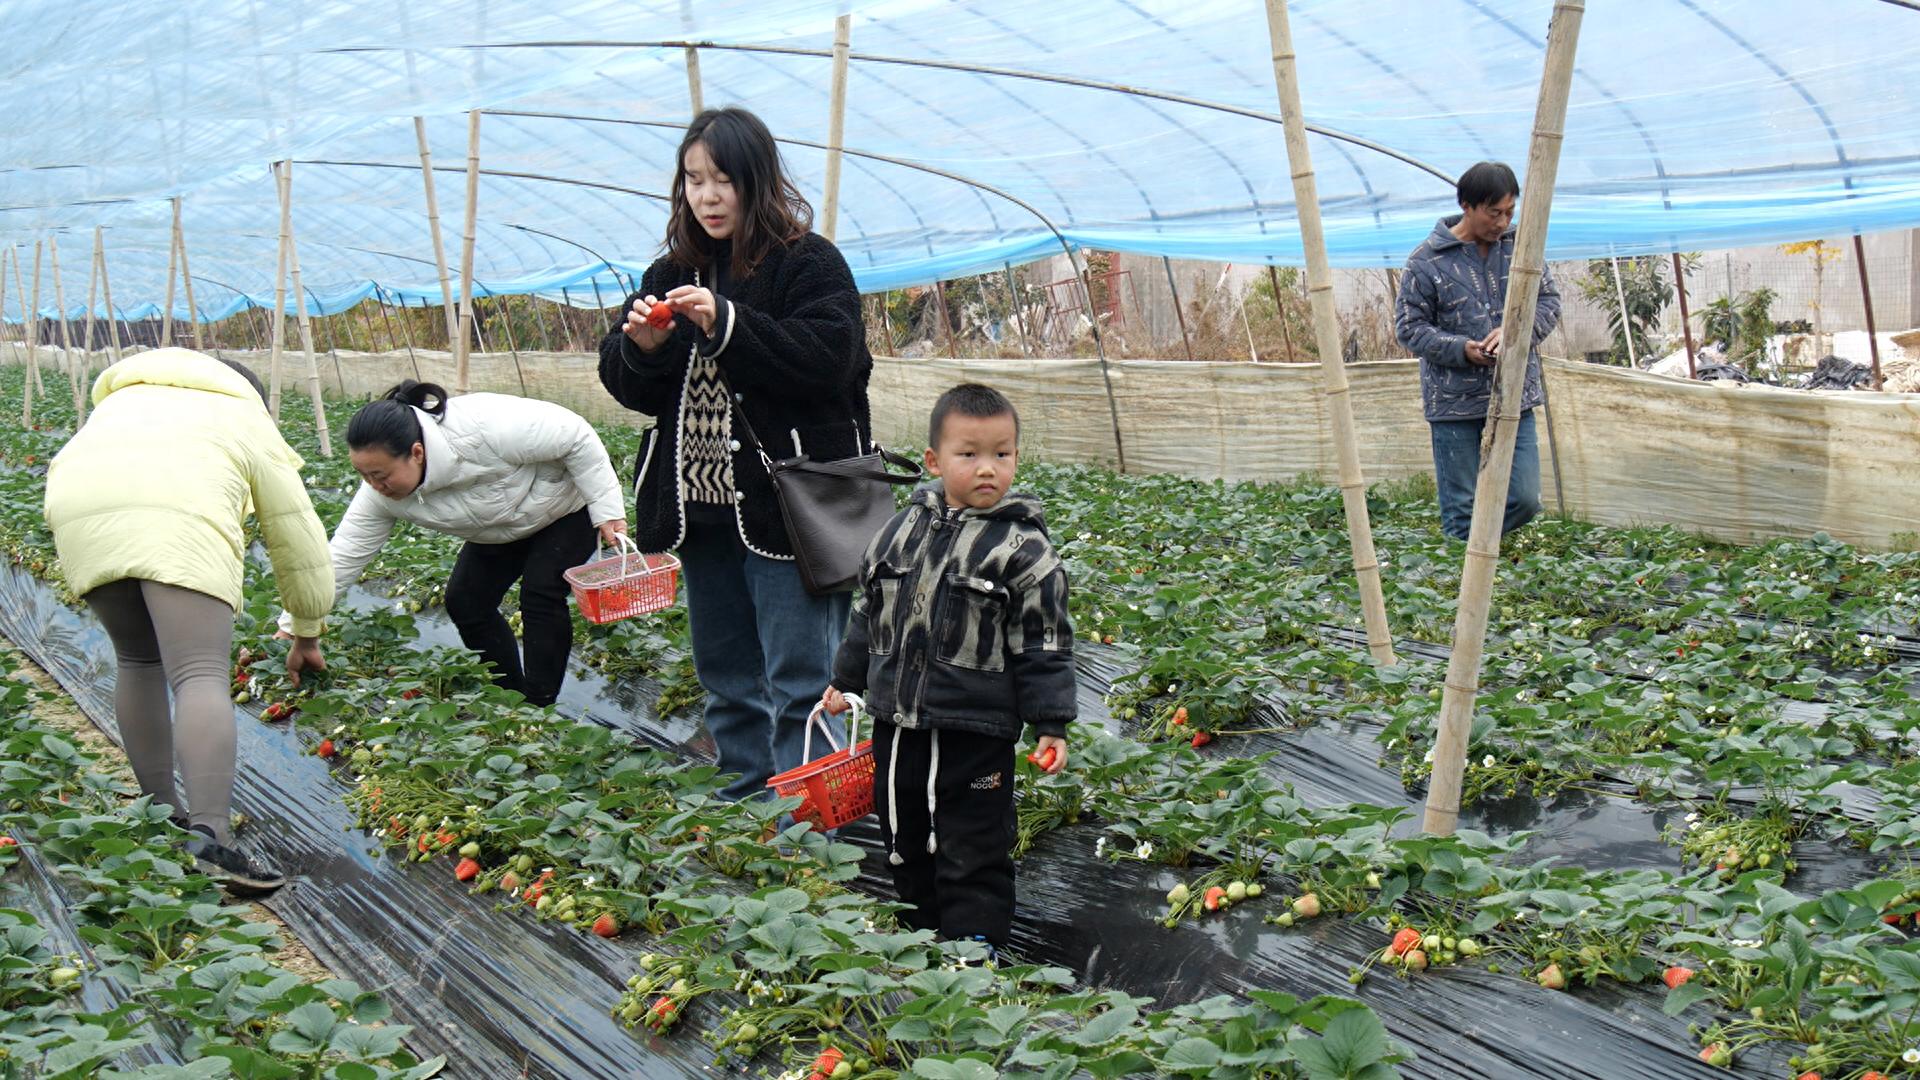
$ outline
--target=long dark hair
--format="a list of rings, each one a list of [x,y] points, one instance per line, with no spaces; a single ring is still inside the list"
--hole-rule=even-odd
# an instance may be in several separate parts
[[[736,280],[747,277],[772,251],[801,239],[811,228],[813,210],[785,172],[777,144],[764,122],[746,109],[730,107],[701,112],[688,128],[676,154],[666,252],[673,261],[694,270],[709,266],[720,242],[710,237],[687,205],[685,190],[685,155],[694,144],[702,144],[718,170],[729,178],[738,198],[739,218],[732,236],[729,272]]]
[[[422,438],[421,425],[413,410],[421,409],[439,421],[444,419],[448,398],[447,392],[437,384],[405,380],[357,411],[349,422],[346,432],[346,440],[350,449],[357,450],[378,446],[394,457],[405,457]]]

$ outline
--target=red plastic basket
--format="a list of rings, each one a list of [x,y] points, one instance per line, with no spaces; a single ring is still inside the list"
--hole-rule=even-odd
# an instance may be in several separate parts
[[[604,624],[662,610],[673,605],[681,561],[671,553],[641,554],[624,533],[619,535],[622,552],[565,571],[563,576],[570,586],[584,618],[595,624]]]
[[[767,785],[778,797],[799,796],[804,801],[792,812],[796,820],[804,821],[820,832],[835,829],[873,813],[875,765],[871,737],[841,749],[823,719],[824,709],[817,704],[808,719],[803,757],[810,758],[812,733],[817,726],[836,749],[819,759],[810,761],[771,778]],[[858,718],[864,713],[864,704],[857,696],[847,695],[852,707],[849,723],[849,740],[857,735]]]

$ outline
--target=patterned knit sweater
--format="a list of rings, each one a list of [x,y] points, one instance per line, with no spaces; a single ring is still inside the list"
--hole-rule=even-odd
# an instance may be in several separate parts
[[[654,352],[643,352],[614,324],[602,342],[599,375],[614,399],[655,419],[644,435],[636,466],[634,539],[644,551],[674,550],[685,540],[688,506],[702,504],[690,488],[687,461],[701,455],[694,442],[727,450],[726,472],[721,473],[740,535],[752,552],[776,559],[791,559],[792,549],[766,467],[728,415],[724,434],[710,409],[695,410],[695,370],[704,358],[725,373],[736,405],[778,458],[797,451],[821,462],[863,453],[870,444],[867,389],[872,360],[865,343],[859,295],[845,259],[819,234],[809,234],[769,254],[748,276],[716,287],[720,311],[709,335],[679,317],[667,342]],[[695,271],[663,257],[649,267],[625,308],[639,297],[694,283]],[[696,433],[696,412],[706,412],[708,430]]]

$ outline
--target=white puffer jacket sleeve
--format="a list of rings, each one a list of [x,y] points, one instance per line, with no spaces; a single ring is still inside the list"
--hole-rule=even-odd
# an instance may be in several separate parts
[[[546,462],[562,462],[576,487],[585,498],[593,525],[626,520],[624,496],[608,452],[589,422],[561,405],[529,399],[516,399],[514,423],[489,426],[484,433],[487,441],[503,460],[516,465],[534,465]]]
[[[363,482],[355,494],[328,544],[333,580],[335,604],[360,578],[365,569],[380,552],[391,535],[396,519],[389,508],[388,501]],[[292,613],[282,612],[278,622],[279,630],[289,633],[297,633]]]

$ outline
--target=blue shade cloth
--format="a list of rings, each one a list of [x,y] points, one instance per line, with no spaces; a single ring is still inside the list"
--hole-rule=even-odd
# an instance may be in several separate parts
[[[659,249],[675,147],[691,108],[683,42],[700,41],[704,103],[746,105],[769,121],[804,194],[821,205],[834,16],[853,13],[839,240],[863,290],[894,288],[1038,259],[1068,246],[1249,263],[1302,261],[1262,5],[1248,0],[707,0],[649,4],[623,0],[322,0],[294,5],[225,0],[159,5],[112,0],[15,0],[6,8],[7,66],[0,92],[0,243],[30,258],[35,239],[60,234],[69,315],[84,311],[92,227],[103,225],[118,315],[151,317],[164,297],[172,196],[180,196],[201,319],[272,305],[278,210],[268,162],[294,159],[294,220],[310,312],[337,313],[379,292],[391,302],[439,303],[412,117],[426,116],[448,256],[458,273],[468,108],[484,108],[475,264],[477,294],[532,293],[585,306],[614,300]],[[1920,9],[1897,0],[1643,0],[1587,6],[1548,245],[1551,259],[1714,248],[1920,225]],[[1524,165],[1550,0],[1299,0],[1291,11],[1331,261],[1349,267],[1397,266],[1454,201],[1450,178],[1484,157]],[[9,272],[6,317],[18,321],[23,307]]]

